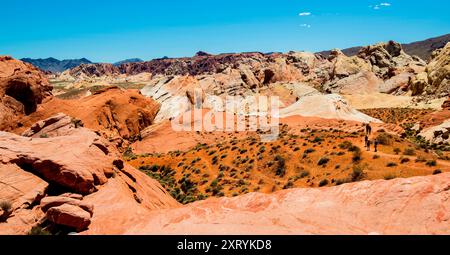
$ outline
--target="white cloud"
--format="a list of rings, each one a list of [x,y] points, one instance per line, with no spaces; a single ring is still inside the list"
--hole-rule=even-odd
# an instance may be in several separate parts
[[[369,5],[369,8],[376,10],[380,10],[381,8],[390,7],[391,5],[391,3],[386,2],[382,2],[382,3],[375,5]]]
[[[302,24],[299,26],[306,28],[311,28],[311,25],[309,24]]]
[[[299,16],[309,16],[313,13],[309,12],[303,12],[299,13]]]

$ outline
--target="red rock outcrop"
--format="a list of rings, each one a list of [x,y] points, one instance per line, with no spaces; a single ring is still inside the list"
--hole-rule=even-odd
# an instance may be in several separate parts
[[[77,126],[70,117],[64,115],[54,116],[51,120],[44,120],[36,131],[48,130],[48,136],[26,137],[0,131],[0,202],[11,205],[11,209],[7,216],[0,223],[0,234],[25,234],[34,226],[44,224],[46,218],[55,224],[73,228],[79,232],[91,226],[98,228],[108,229],[112,220],[119,218],[125,221],[131,221],[152,210],[173,207],[177,207],[178,203],[154,180],[123,162],[115,148],[97,134],[85,128]]]
[[[16,116],[20,115],[29,114],[33,112],[37,109],[37,105],[41,103],[45,98],[51,95],[52,86],[50,86],[46,77],[36,68],[30,64],[17,60],[7,56],[0,56],[0,128],[2,128],[9,125]]]
[[[46,214],[46,218],[50,221],[56,224],[74,228],[78,232],[85,230],[91,222],[91,217],[90,213],[77,206],[69,204],[62,204],[62,205],[50,208]]]
[[[17,133],[23,132],[26,128],[30,127],[34,134],[27,134],[27,136],[37,136],[51,132],[51,130],[42,130],[40,126],[45,124],[42,120],[49,122],[55,122],[51,117],[59,113],[64,113],[79,121],[79,123],[90,129],[100,132],[104,137],[113,138],[136,139],[142,130],[151,125],[159,109],[159,104],[152,100],[141,95],[138,90],[125,90],[115,87],[110,87],[96,92],[92,95],[81,99],[65,100],[59,99],[55,97],[42,104],[36,112],[19,120],[21,128],[11,129],[10,130]],[[52,127],[59,132],[61,131],[60,127]],[[40,133],[35,131],[40,129]]]

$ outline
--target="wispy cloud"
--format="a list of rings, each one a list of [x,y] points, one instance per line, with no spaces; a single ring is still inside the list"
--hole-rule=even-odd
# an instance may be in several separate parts
[[[390,7],[391,5],[391,3],[386,2],[382,2],[382,3],[374,5],[369,5],[369,8],[376,10],[380,10],[382,8]]]
[[[313,13],[309,12],[303,12],[299,13],[299,16],[309,16]]]
[[[307,28],[311,28],[311,25],[309,24],[301,24],[300,27]]]

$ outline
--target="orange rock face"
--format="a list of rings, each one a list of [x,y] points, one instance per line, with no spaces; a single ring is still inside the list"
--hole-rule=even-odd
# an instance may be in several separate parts
[[[385,181],[367,181],[328,188],[304,189],[296,189],[286,190],[271,194],[252,193],[232,198],[209,199],[205,201],[197,202],[180,208],[152,212],[147,220],[129,228],[125,233],[130,234],[286,234],[444,234],[450,234],[450,173],[431,176]]]
[[[116,87],[112,87],[97,92],[90,96],[81,99],[67,100],[62,100],[57,98],[53,98],[40,106],[36,112],[20,120],[20,126],[29,127],[34,123],[41,120],[49,118],[58,113],[63,113],[68,115],[81,121],[85,127],[98,131],[106,137],[121,137],[128,139],[135,137],[145,128],[153,123],[153,121],[159,109],[159,104],[150,99],[143,96],[136,90],[123,90]],[[13,131],[20,133],[25,128],[17,128]]]
[[[58,115],[48,120],[44,120],[35,131],[28,131],[31,135],[43,130],[49,131],[49,136],[26,137],[0,131],[0,202],[11,205],[7,216],[3,211],[0,223],[0,234],[25,234],[34,226],[43,224],[45,218],[54,224],[73,228],[76,231],[93,228],[100,228],[111,234],[116,227],[123,231],[129,226],[125,224],[114,227],[117,219],[130,222],[139,219],[140,215],[148,214],[151,210],[176,207],[178,203],[168,195],[159,183],[121,161],[120,156],[116,149],[97,134],[85,128],[76,126],[67,115]]]
[[[47,97],[51,95],[52,86],[50,86],[46,77],[36,68],[31,65],[7,56],[0,56],[0,128],[10,125],[12,120],[18,115],[30,114],[36,110],[38,105]]]

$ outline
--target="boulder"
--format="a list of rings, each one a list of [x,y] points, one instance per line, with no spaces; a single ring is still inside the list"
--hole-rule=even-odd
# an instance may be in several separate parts
[[[59,206],[65,204],[67,204],[77,206],[88,212],[92,217],[92,215],[94,211],[94,207],[92,204],[84,202],[79,199],[69,197],[61,196],[49,196],[44,198],[43,198],[40,203],[41,209],[45,212],[47,212],[50,208]]]
[[[46,217],[49,221],[59,225],[65,226],[73,228],[78,232],[85,230],[91,222],[91,216],[89,212],[77,206],[65,203],[60,206],[52,207],[46,212]]]

